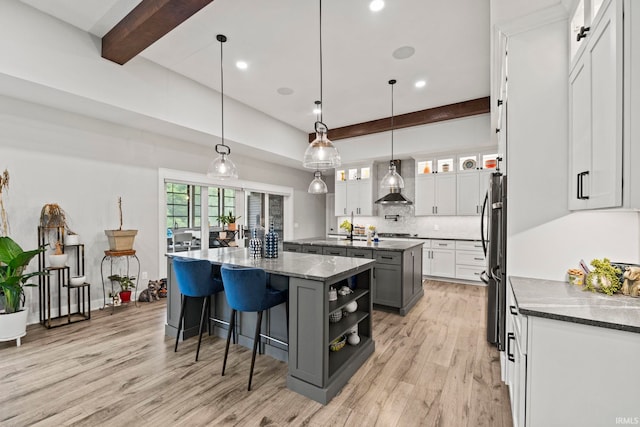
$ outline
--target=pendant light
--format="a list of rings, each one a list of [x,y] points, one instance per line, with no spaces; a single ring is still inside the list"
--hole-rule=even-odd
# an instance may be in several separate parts
[[[322,179],[322,175],[320,171],[315,171],[314,178],[310,184],[308,189],[308,193],[315,194],[327,194],[328,190],[326,183]]]
[[[320,171],[316,170],[314,174],[314,178],[310,184],[308,188],[308,193],[313,194],[324,194],[328,193],[328,189],[326,183],[322,179],[322,175]],[[321,101],[315,101],[315,107],[314,112],[315,110],[317,116],[317,120],[319,120],[319,116],[321,112]]]
[[[391,158],[389,166],[389,170],[385,176],[381,179],[380,187],[390,192],[400,192],[400,190],[404,188],[404,179],[397,173],[393,155],[394,133],[394,118],[393,87],[397,80],[393,79],[388,82],[391,87]]]
[[[316,138],[307,148],[304,155],[303,166],[310,169],[323,170],[334,168],[341,165],[341,161],[340,156],[337,150],[331,141],[327,138],[328,129],[322,120],[323,101],[322,70],[322,0],[319,0],[319,17],[320,15],[319,24],[320,66],[320,103],[322,106],[319,117],[314,126],[316,134]]]
[[[236,167],[232,160],[229,157],[231,152],[230,147],[225,144],[224,135],[224,89],[223,66],[223,45],[227,40],[227,36],[219,34],[215,37],[220,43],[220,70],[221,88],[220,92],[221,100],[221,135],[222,143],[215,146],[215,151],[220,155],[210,163],[207,172],[207,176],[211,178],[224,179],[236,179],[238,175]]]

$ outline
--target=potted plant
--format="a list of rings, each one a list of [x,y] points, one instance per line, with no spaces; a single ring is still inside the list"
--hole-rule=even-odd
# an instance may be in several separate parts
[[[236,220],[242,217],[240,216],[236,217],[230,210],[228,215],[222,215],[217,217],[219,221],[223,224],[227,224],[227,229],[230,231],[235,231],[236,229]]]
[[[121,197],[118,197],[118,206],[120,227],[116,230],[106,230],[104,231],[109,243],[109,247],[111,251],[123,251],[132,250],[135,237],[137,234],[137,230],[123,230],[123,223],[122,204]]]
[[[622,273],[620,268],[613,266],[608,258],[604,258],[601,260],[595,259],[589,264],[595,268],[587,276],[585,282],[585,289],[590,290],[593,292],[598,291],[611,296],[621,288],[621,284],[618,276]]]
[[[56,203],[48,203],[42,207],[40,215],[40,226],[44,235],[47,239],[47,242],[54,246],[58,243],[62,244],[62,240],[65,233],[69,234],[73,233],[70,229],[67,220],[67,213]]]
[[[134,280],[136,280],[135,276],[123,276],[117,274],[108,276],[110,280],[118,282],[120,286],[121,290],[119,293],[120,298],[123,303],[130,302],[131,298],[131,288],[135,288]]]
[[[25,295],[23,287],[34,285],[27,282],[31,277],[46,274],[45,272],[39,272],[25,273],[25,269],[34,257],[45,250],[44,246],[34,250],[25,251],[9,237],[0,237],[0,292],[2,297],[4,309],[0,314],[0,341],[4,341],[16,339],[18,347],[20,343],[20,338],[26,334],[27,314],[27,309],[23,307]]]

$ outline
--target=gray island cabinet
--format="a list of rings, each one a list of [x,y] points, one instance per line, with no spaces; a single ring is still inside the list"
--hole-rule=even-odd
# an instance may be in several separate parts
[[[356,258],[371,259],[376,260],[373,276],[373,303],[376,308],[393,311],[405,316],[424,294],[422,286],[422,241],[400,241],[388,240],[374,244],[368,244],[364,241],[338,240],[333,239],[327,240],[320,238],[311,238],[283,242],[283,248],[284,252],[313,253]]]
[[[268,311],[264,317],[261,333],[266,336],[261,347],[265,353],[288,363],[287,388],[323,404],[328,403],[342,388],[374,351],[375,346],[372,335],[372,306],[373,260],[303,253],[281,253],[277,259],[253,259],[246,248],[224,248],[199,250],[168,254],[168,289],[166,334],[175,337],[177,332],[181,298],[175,279],[171,261],[174,256],[207,260],[212,263],[214,271],[224,264],[263,268],[269,275],[271,287],[289,290],[288,335],[284,304]],[[255,328],[256,313],[239,313],[237,334],[240,345],[252,347]],[[189,300],[185,311],[183,339],[197,334],[200,317],[201,304]],[[223,320],[229,320],[230,310],[223,295],[213,296],[211,317]],[[338,351],[330,351],[330,343],[348,333],[355,328],[360,336],[360,344],[353,346],[348,344]],[[329,289],[347,283],[355,289],[353,293],[338,297],[337,301],[329,301]],[[358,302],[356,312],[347,313],[344,306],[354,301]],[[338,322],[330,322],[330,316],[339,312],[343,314]],[[217,335],[226,338],[226,329],[220,327],[215,330]]]

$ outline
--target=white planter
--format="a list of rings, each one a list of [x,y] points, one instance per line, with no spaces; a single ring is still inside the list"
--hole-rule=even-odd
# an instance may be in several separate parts
[[[58,254],[60,255],[53,254],[49,254],[49,263],[51,267],[59,268],[65,266],[68,258],[68,254],[64,253],[65,254]]]
[[[27,318],[28,310],[25,308],[20,311],[13,313],[0,313],[0,341],[5,341],[16,340],[17,346],[21,346],[21,337],[26,335]]]
[[[78,245],[80,242],[79,235],[75,234],[67,234],[65,238],[65,245]]]

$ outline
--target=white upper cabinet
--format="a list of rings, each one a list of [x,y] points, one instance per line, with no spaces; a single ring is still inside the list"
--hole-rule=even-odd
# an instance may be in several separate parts
[[[493,153],[487,153],[460,155],[458,158],[458,170],[456,196],[456,209],[457,215],[480,215],[482,206],[489,182],[489,175],[496,169],[498,162],[498,154]]]
[[[369,216],[374,215],[375,210],[373,196],[375,185],[376,185],[373,166],[371,163],[364,165],[348,165],[336,169],[335,204],[335,215],[340,216],[349,215],[353,212],[354,215],[365,215]]]
[[[587,43],[580,50],[570,74],[569,82],[570,154],[570,175],[569,208],[573,210],[620,207],[622,203],[623,94],[622,90],[623,74],[623,48],[622,1],[613,0],[602,5],[601,12],[583,35],[580,43]]]

